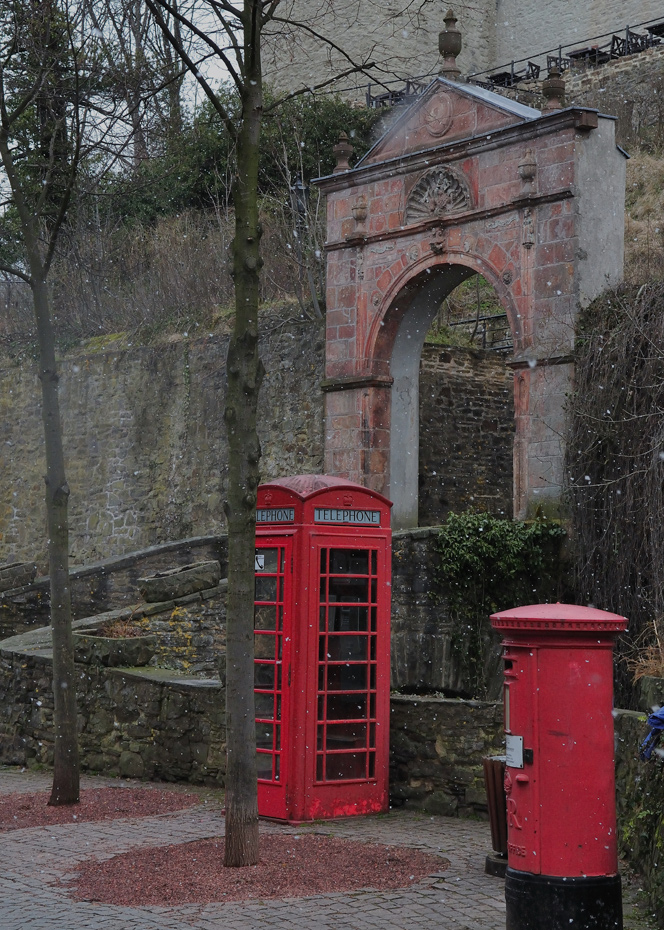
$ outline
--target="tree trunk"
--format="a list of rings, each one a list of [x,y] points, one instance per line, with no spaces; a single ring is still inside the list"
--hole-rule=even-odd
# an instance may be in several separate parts
[[[260,3],[255,0],[244,0],[245,30],[244,94],[242,100],[242,121],[237,140],[237,166],[234,184],[235,230],[233,261],[236,313],[234,330],[227,356],[227,400],[224,414],[229,440],[229,471],[227,509],[229,546],[226,649],[226,707],[227,741],[225,866],[243,866],[257,864],[259,855],[254,696],[253,688],[254,672],[254,572],[256,491],[259,481],[260,446],[256,426],[258,393],[264,371],[258,353],[258,318],[260,258],[259,249],[261,231],[258,216],[258,166],[262,108],[262,92],[260,54]]]
[[[68,561],[68,505],[69,491],[65,474],[58,392],[58,377],[55,358],[54,335],[52,330],[46,281],[33,279],[32,288],[40,351],[39,376],[41,384],[46,466],[45,491],[47,518],[53,654],[54,738],[54,773],[52,791],[49,801],[51,805],[71,804],[79,802],[79,764],[74,660],[71,627],[71,609]]]

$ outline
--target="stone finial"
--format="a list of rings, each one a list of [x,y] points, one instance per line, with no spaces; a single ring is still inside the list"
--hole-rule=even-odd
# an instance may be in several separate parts
[[[557,68],[552,68],[549,72],[548,77],[543,81],[542,88],[542,93],[546,101],[544,112],[548,112],[561,109],[564,105],[565,81],[560,72]]]
[[[336,165],[333,173],[337,173],[350,170],[349,158],[355,150],[349,140],[348,135],[341,131],[338,144],[333,147],[333,153],[336,158]]]
[[[461,73],[456,62],[456,57],[460,53],[462,46],[462,38],[461,33],[456,27],[457,20],[453,11],[450,8],[443,19],[447,28],[439,33],[439,51],[444,60],[441,70],[441,75],[446,79],[455,81],[459,78]]]

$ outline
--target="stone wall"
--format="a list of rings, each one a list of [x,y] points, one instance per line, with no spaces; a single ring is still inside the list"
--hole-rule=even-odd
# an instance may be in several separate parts
[[[450,816],[487,815],[487,803],[482,767],[482,757],[504,753],[503,716],[502,703],[453,700],[436,697],[411,697],[394,695],[391,700],[390,743],[390,793],[392,805],[420,808],[435,814]]]
[[[81,762],[83,770],[133,777],[223,784],[225,765],[224,693],[217,677],[190,677],[189,672],[150,667],[129,670],[77,664],[79,675],[77,685]],[[482,785],[481,756],[500,751],[502,736],[502,710],[498,704],[394,695],[391,702],[391,802],[454,816],[486,813],[486,803]],[[39,629],[3,643],[0,649],[0,764],[20,765],[53,764],[51,661],[46,643],[47,632]]]
[[[391,670],[391,688],[413,692],[443,692],[447,694],[457,694],[464,689],[464,683],[452,655],[452,626],[444,606],[437,599],[438,588],[435,577],[435,542],[436,532],[434,528],[393,533],[392,582]]]
[[[70,554],[74,566],[134,551],[160,542],[219,532],[225,524],[222,507],[227,479],[227,444],[223,419],[227,337],[214,335],[205,338],[64,359],[61,366],[61,394],[67,474],[70,487]],[[259,400],[259,432],[263,450],[262,470],[266,480],[280,475],[322,471],[322,402],[319,389],[324,341],[318,326],[309,325],[282,327],[262,336],[260,349],[267,373]],[[42,430],[36,369],[30,365],[19,367],[6,364],[0,372],[0,420],[4,439],[0,447],[0,563],[36,559],[42,572],[46,571],[43,491]]]
[[[154,545],[205,534],[217,534],[225,528],[222,508],[227,474],[227,446],[222,417],[226,339],[212,338],[65,359],[62,365],[62,406],[70,490],[70,549],[79,617],[105,608],[109,585],[132,585],[139,573],[167,568],[171,550]],[[512,403],[503,363],[492,353],[425,347],[422,363],[422,513],[426,524],[442,519],[448,510],[476,506],[500,512],[510,502]],[[261,349],[267,373],[260,395],[259,416],[264,479],[322,469],[322,336],[314,324],[284,328],[277,334],[262,337]],[[0,449],[0,543],[0,563],[37,559],[41,573],[46,571],[41,423],[36,372],[32,366],[12,367],[0,368],[0,420],[4,437]],[[30,605],[45,623],[47,612],[47,584],[33,586]],[[205,559],[205,548],[216,546],[212,537],[189,543]],[[121,577],[116,561],[126,555],[130,556]],[[192,560],[191,553],[181,552],[178,564]],[[8,609],[0,605],[0,632]]]
[[[224,692],[217,678],[191,678],[186,672],[152,668],[126,670],[79,665],[78,704],[82,769],[131,777],[223,784],[225,760]],[[484,756],[499,754],[503,748],[502,703],[451,700],[436,696],[391,696],[390,743],[390,783],[391,803],[451,816],[486,815],[481,761]],[[664,850],[664,763],[658,755],[648,764],[638,760],[638,747],[646,733],[645,714],[619,710],[614,713],[616,730],[616,784],[619,842],[622,855],[643,875],[651,907],[664,927],[664,885],[660,863]],[[0,764],[20,765],[51,764],[53,759],[51,660],[46,643],[49,631],[38,629],[6,642],[0,648]],[[664,683],[660,679],[658,694],[664,699]]]
[[[161,669],[136,669],[131,671],[79,665],[77,688],[81,769],[115,775],[208,783],[222,783],[225,769],[225,720],[224,695],[218,680],[194,679]],[[28,765],[41,764],[52,765],[53,756],[52,663],[47,651],[28,646],[15,649],[4,643],[0,655],[0,758],[3,764]]]
[[[470,508],[512,518],[512,465],[514,430],[513,373],[506,367],[504,354],[489,351],[457,348],[453,349],[425,346],[420,369],[420,451],[419,474],[419,523],[423,526],[443,523],[449,512],[460,512]]]
[[[569,0],[549,0],[544,4],[535,0],[458,0],[453,6],[463,38],[463,47],[457,63],[464,75],[508,65],[512,60],[531,59],[544,64],[545,53],[570,44],[581,47],[611,40],[596,38],[607,33],[624,33],[625,27],[663,18],[661,4],[655,0],[597,0],[584,4]],[[438,73],[442,63],[438,50],[438,34],[444,27],[443,18],[446,7],[432,3],[407,4],[399,0],[383,0],[379,3],[365,0],[338,0],[333,4],[313,3],[309,0],[294,0],[289,4],[297,18],[310,22],[314,13],[317,30],[336,39],[343,50],[357,61],[368,59],[376,63],[380,79],[394,86],[410,78]],[[338,52],[294,29],[280,29],[280,39],[269,46],[264,55],[268,83],[282,90],[311,85],[348,69],[348,61]],[[345,78],[338,85],[351,98],[364,101],[368,78],[363,73]],[[374,94],[384,89],[374,85]]]
[[[593,107],[617,117],[616,137],[619,144],[628,146],[638,137],[646,137],[649,128],[656,129],[660,141],[664,132],[664,46],[659,46],[631,56],[613,61],[599,67],[567,72],[565,76],[566,90],[566,104]]]
[[[135,605],[142,600],[138,591],[138,578],[197,561],[214,559],[220,562],[223,578],[226,574],[227,558],[227,537],[223,535],[180,540],[163,544],[75,569],[70,572],[70,587],[74,620],[111,610]],[[32,628],[44,626],[50,622],[50,591],[48,578],[42,578],[23,588],[0,594],[0,640]]]
[[[393,537],[391,688],[454,694],[464,691],[464,683],[454,663],[451,651],[452,629],[443,605],[437,600],[435,574],[435,528],[396,532]],[[227,561],[227,537],[219,536],[168,543],[74,571],[71,576],[72,608],[75,621],[108,611],[144,607],[137,586],[139,577],[201,559],[218,559],[225,577]],[[0,596],[0,639],[48,625],[49,621],[49,602],[48,581],[40,580],[31,586]],[[215,664],[210,655],[198,655],[196,660]],[[171,619],[167,618],[162,630],[168,629]],[[174,610],[184,606],[173,603],[169,607]],[[181,622],[176,625],[181,635],[184,628]]]

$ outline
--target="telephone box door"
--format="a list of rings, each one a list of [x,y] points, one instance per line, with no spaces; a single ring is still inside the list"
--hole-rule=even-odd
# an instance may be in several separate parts
[[[258,790],[261,813],[266,816],[285,819],[288,813],[286,791],[290,758],[287,750],[291,743],[289,707],[290,691],[293,594],[292,585],[292,538],[285,536],[274,540],[258,539],[255,555],[255,578],[254,645],[255,649],[254,678]]]
[[[315,713],[309,717],[310,741],[316,748],[309,784],[308,816],[336,816],[385,809],[387,804],[387,774],[386,767],[389,713],[389,689],[383,685],[389,678],[389,587],[378,580],[385,578],[386,543],[382,538],[365,538],[349,541],[347,537],[315,535],[312,539],[311,589],[316,592],[316,633],[311,638],[309,668],[314,677],[309,693],[316,696]]]

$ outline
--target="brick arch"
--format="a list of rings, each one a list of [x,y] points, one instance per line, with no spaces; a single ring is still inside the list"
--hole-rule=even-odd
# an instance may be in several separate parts
[[[444,273],[445,269],[456,266],[467,269],[467,274],[445,293],[442,300],[462,281],[476,273],[481,275],[492,285],[507,316],[516,349],[522,348],[524,340],[520,314],[510,289],[504,285],[497,269],[481,256],[451,251],[440,255],[426,254],[411,265],[401,270],[386,293],[370,329],[364,349],[364,357],[376,359],[390,358],[396,332],[401,323],[410,301],[415,293],[419,291],[431,274]]]
[[[615,148],[613,120],[581,107],[542,113],[485,90],[438,79],[393,124],[356,167],[317,181],[327,196],[327,306],[325,402],[325,470],[385,493],[394,501],[393,526],[411,526],[417,523],[417,437],[418,397],[416,369],[428,321],[444,296],[466,277],[479,272],[494,286],[514,334],[515,427],[514,460],[514,513],[519,519],[540,510],[559,516],[563,481],[565,398],[572,385],[575,323],[579,308],[623,276],[624,155]],[[450,116],[443,128],[431,122],[430,113],[443,111]],[[412,209],[411,193],[417,188],[417,210]],[[426,176],[433,181],[416,188]]]
[[[368,336],[364,354],[389,372],[392,382],[389,403],[390,432],[388,497],[392,493],[396,510],[392,517],[394,528],[417,526],[418,520],[419,460],[419,387],[420,363],[426,335],[443,300],[462,282],[479,273],[493,286],[507,314],[515,340],[521,339],[521,328],[516,307],[495,269],[478,256],[459,254],[434,255],[430,253],[397,276],[385,296]]]

